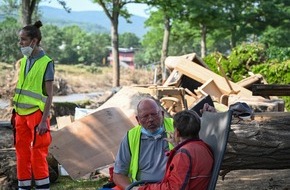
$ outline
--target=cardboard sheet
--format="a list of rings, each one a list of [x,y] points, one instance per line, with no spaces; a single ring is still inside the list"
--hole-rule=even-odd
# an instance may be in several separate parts
[[[134,126],[128,118],[121,110],[120,108],[110,107],[95,112],[78,120],[77,120],[65,127],[57,131],[52,131],[52,136],[53,140],[51,145],[49,151],[73,179],[79,179],[96,170],[97,169],[113,163],[121,141],[128,130]]]

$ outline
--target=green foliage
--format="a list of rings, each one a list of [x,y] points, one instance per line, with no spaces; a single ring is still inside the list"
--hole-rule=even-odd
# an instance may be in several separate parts
[[[110,44],[110,35],[105,33],[101,34],[87,33],[78,26],[69,26],[61,29],[59,36],[63,37],[58,41],[62,43],[58,45],[55,51],[56,55],[55,59],[62,63],[71,64],[76,64],[80,63],[88,65],[92,63],[97,63],[98,65],[102,65],[108,54],[108,50],[107,48]],[[54,31],[54,28],[48,28],[47,34],[50,30]],[[59,38],[52,37],[51,42]],[[54,45],[56,43],[50,43],[50,45]],[[56,46],[52,46],[53,49]]]
[[[266,54],[264,46],[261,44],[255,43],[247,44],[249,43],[245,43],[241,45],[234,48],[228,57],[229,62],[228,63],[225,68],[231,79],[235,82],[236,82],[244,78],[249,76],[248,73],[249,72],[252,65],[256,65],[264,62],[267,58],[266,59]]]
[[[101,74],[102,72],[102,70],[96,65],[98,64],[93,63],[92,65],[88,66],[86,70],[91,73],[96,74]]]
[[[63,39],[63,34],[61,30],[57,26],[51,25],[44,25],[41,31],[42,31],[42,35],[43,37],[41,45],[45,50],[48,55],[56,61],[60,60],[59,59],[60,49],[58,48],[62,45]]]
[[[281,61],[285,61],[290,59],[290,47],[282,47],[272,46],[270,47],[266,50],[267,56],[270,60],[276,60],[280,62]]]
[[[285,96],[281,98],[285,101],[285,108],[289,113],[290,109],[290,97],[289,96]]]
[[[246,43],[239,46],[238,46],[232,50],[228,57],[217,52],[210,54],[204,58],[205,61],[213,71],[223,76],[225,74],[228,78],[234,82],[240,81],[244,78],[249,76],[248,72],[249,72],[252,65],[256,65],[262,63],[266,60],[266,55],[265,50],[263,45],[255,43],[250,44]],[[218,62],[220,59],[220,67],[218,63]]]
[[[182,55],[194,52],[200,52],[200,39],[199,41],[200,35],[200,31],[192,28],[192,27],[191,23],[187,22],[178,21],[174,21],[172,25],[171,31],[170,40],[169,44],[173,44],[169,46],[169,55]]]
[[[209,55],[204,58],[204,60],[210,68],[211,70],[220,75],[223,75],[220,69],[218,69],[218,60],[221,59],[220,64],[228,77],[231,81],[237,82],[248,76],[250,72],[257,74],[261,74],[269,84],[290,84],[290,59],[280,62],[280,60],[284,57],[277,52],[282,51],[287,52],[289,48],[275,48],[267,49],[261,44],[254,43],[252,44],[243,44],[234,48],[228,57],[216,52]],[[287,110],[290,110],[290,97],[281,97],[284,99]]]
[[[16,19],[12,18],[6,18],[5,20],[0,23],[0,61],[8,63],[13,63],[17,60],[22,57],[19,46],[18,45],[18,33],[21,28],[22,27],[18,24]]]
[[[284,62],[272,62],[271,60],[267,62],[259,65],[256,65],[251,68],[254,73],[260,73],[266,80],[269,84],[290,84],[290,72],[289,74],[290,68],[290,60],[288,60]],[[287,97],[285,96],[281,98],[285,101],[285,106],[288,111],[290,111],[290,97]]]
[[[139,48],[141,46],[140,41],[140,39],[133,33],[124,33],[119,35],[119,47],[124,48]]]
[[[263,33],[261,37],[261,38],[260,42],[266,44],[273,46],[284,47],[289,47],[290,40],[290,36],[288,30],[289,30],[289,26],[283,26],[273,27],[269,26]]]
[[[254,73],[259,73],[263,75],[266,79],[268,83],[273,84],[290,84],[290,72],[289,74],[290,68],[290,60],[287,60],[287,61],[279,63],[280,62],[271,62],[273,61],[266,62],[262,64],[253,66],[251,69]]]

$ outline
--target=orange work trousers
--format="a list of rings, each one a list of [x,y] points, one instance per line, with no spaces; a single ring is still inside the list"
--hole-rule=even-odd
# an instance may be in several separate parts
[[[36,128],[40,122],[42,117],[42,112],[40,110],[28,115],[16,115],[15,121],[16,125],[15,127],[16,131],[15,136],[15,145],[17,161],[17,175],[18,181],[30,181],[33,175],[34,181],[42,181],[45,179],[49,179],[49,174],[48,163],[46,159],[48,152],[48,148],[50,144],[52,139],[51,137],[50,130],[46,133],[40,136],[36,131]],[[49,130],[50,128],[50,122],[48,117],[46,122]]]

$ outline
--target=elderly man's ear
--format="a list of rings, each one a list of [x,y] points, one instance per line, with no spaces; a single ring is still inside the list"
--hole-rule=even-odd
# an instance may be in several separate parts
[[[138,124],[140,124],[138,116],[135,116],[136,120],[137,120]]]

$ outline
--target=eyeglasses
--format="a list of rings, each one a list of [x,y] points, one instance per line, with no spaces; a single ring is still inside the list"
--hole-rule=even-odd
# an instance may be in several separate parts
[[[146,121],[151,117],[155,119],[156,118],[159,116],[160,111],[157,111],[159,112],[147,114],[143,116],[138,116],[140,120],[145,121]]]

